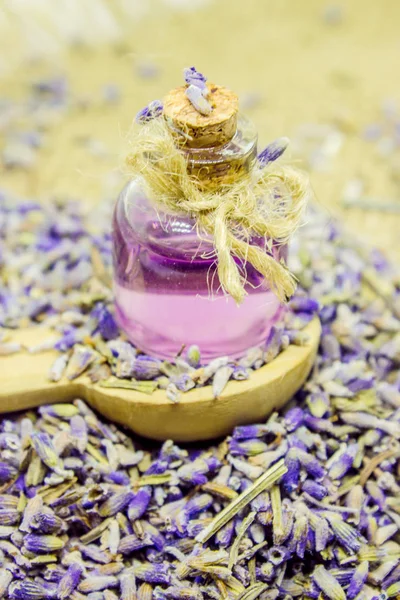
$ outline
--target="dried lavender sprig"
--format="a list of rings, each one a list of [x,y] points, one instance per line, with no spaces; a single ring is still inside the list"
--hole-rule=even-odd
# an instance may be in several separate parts
[[[162,102],[158,100],[154,100],[145,107],[138,112],[136,116],[136,122],[141,124],[146,123],[157,117],[161,116],[163,110],[163,106]]]
[[[285,137],[281,137],[276,140],[268,145],[263,151],[258,154],[257,158],[260,165],[264,167],[270,163],[276,161],[285,151],[289,144],[289,139]]]
[[[223,526],[235,516],[242,509],[262,492],[266,490],[279,480],[288,471],[283,460],[281,460],[265,472],[257,481],[234,500],[220,513],[215,518],[212,523],[201,532],[196,538],[197,541],[203,543],[209,539]]]

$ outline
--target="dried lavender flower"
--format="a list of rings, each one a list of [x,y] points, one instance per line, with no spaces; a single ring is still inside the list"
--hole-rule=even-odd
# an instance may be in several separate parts
[[[136,116],[136,122],[142,124],[148,122],[157,117],[161,116],[163,109],[163,105],[160,100],[155,100],[151,102],[145,107],[138,112]]]
[[[264,167],[270,163],[275,161],[283,154],[287,147],[289,143],[289,138],[283,137],[276,140],[267,146],[262,152],[258,154],[257,159],[261,166]]]
[[[208,90],[206,84],[207,78],[202,74],[196,70],[194,66],[184,69],[184,78],[187,85],[193,85],[199,88],[205,96],[208,95]]]

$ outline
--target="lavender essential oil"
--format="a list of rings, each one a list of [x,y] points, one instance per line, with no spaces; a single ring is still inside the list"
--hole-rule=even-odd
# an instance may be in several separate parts
[[[200,348],[203,359],[209,360],[218,356],[241,357],[249,347],[262,345],[274,324],[280,319],[284,310],[282,303],[271,290],[265,278],[250,262],[234,257],[235,262],[243,278],[246,295],[240,305],[224,290],[219,279],[214,237],[208,232],[200,231],[195,218],[187,213],[178,214],[160,210],[146,194],[143,177],[139,174],[126,185],[116,203],[113,222],[113,251],[115,300],[117,319],[129,338],[140,350],[157,357],[171,359],[186,345],[197,344]],[[189,103],[181,110],[174,90],[170,95],[170,103],[164,104],[164,114],[173,112],[173,134],[176,130],[177,114],[184,115],[187,135],[180,147],[187,163],[187,170],[203,188],[217,191],[250,171],[257,157],[257,136],[252,124],[242,117],[238,117],[236,104],[230,112],[225,108],[222,117],[218,112],[218,102],[213,115],[199,116]],[[263,236],[253,235],[251,244],[272,255],[276,261],[286,260],[287,248],[285,244],[272,243]],[[226,90],[212,85],[209,92]],[[194,111],[196,118],[189,120]],[[215,122],[219,117],[219,128]]]

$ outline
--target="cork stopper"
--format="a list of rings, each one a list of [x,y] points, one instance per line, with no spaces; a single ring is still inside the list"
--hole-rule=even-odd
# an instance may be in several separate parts
[[[164,99],[164,116],[172,125],[172,129],[183,132],[186,137],[182,137],[185,146],[192,148],[199,148],[220,146],[231,140],[235,134],[237,128],[238,98],[236,94],[224,87],[208,83],[209,94],[207,100],[214,110],[208,115],[202,115],[196,110],[186,95],[187,86],[182,86],[170,91]]]

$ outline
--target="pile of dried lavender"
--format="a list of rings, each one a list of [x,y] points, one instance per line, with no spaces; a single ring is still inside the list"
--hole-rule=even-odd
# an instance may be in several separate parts
[[[108,231],[110,203],[108,211],[104,211],[103,229],[98,222],[96,232],[92,232],[75,204],[68,203],[45,207],[29,202],[20,202],[6,196],[0,205],[1,233],[4,242],[2,264],[5,283],[0,299],[0,354],[7,354],[25,349],[12,341],[12,329],[31,324],[53,329],[55,333],[36,346],[27,349],[31,352],[39,352],[53,347],[61,352],[48,375],[51,380],[58,381],[65,374],[71,381],[84,373],[104,387],[124,387],[150,394],[158,387],[165,389],[170,401],[179,401],[180,394],[195,387],[212,383],[215,397],[219,395],[229,380],[243,380],[251,376],[252,371],[267,363],[290,344],[304,344],[308,336],[300,330],[312,319],[319,303],[300,295],[291,302],[292,310],[280,327],[272,330],[264,348],[253,348],[238,362],[229,361],[227,357],[221,357],[206,365],[202,365],[200,350],[194,346],[188,348],[173,362],[160,361],[141,353],[125,339],[115,323],[111,308],[112,295],[109,287],[110,243]]]
[[[55,334],[30,352],[56,347],[61,353],[49,376],[57,380],[64,372],[72,379],[84,373],[105,386],[124,386],[150,393],[156,386],[165,387],[171,400],[194,386],[212,382],[217,396],[229,378],[244,379],[290,343],[304,343],[304,326],[317,310],[323,325],[321,345],[312,376],[290,405],[266,423],[237,428],[225,441],[211,446],[180,448],[172,442],[150,448],[115,426],[102,421],[80,400],[2,419],[0,427],[0,597],[22,600],[61,599],[89,600],[166,600],[330,598],[334,600],[397,597],[400,593],[400,377],[400,277],[379,253],[351,247],[332,223],[315,214],[292,249],[292,267],[305,291],[295,297],[283,328],[275,329],[263,349],[252,349],[242,361],[233,364],[223,358],[202,367],[198,348],[187,348],[174,363],[163,363],[141,354],[121,337],[112,315],[109,285],[110,251],[109,225],[112,200],[96,210],[96,219],[84,219],[78,205],[67,200],[45,207],[4,194],[0,198],[0,355],[22,350],[12,337],[13,329],[30,325],[53,329]],[[70,101],[62,79],[40,83],[28,107],[36,115],[62,113]],[[35,131],[19,137],[16,151],[13,131],[3,154],[3,164],[9,168],[28,168],[41,142]],[[372,288],[379,296],[369,300],[362,287]],[[107,101],[114,101],[115,90],[107,90]],[[32,150],[21,152],[21,143]]]
[[[82,401],[50,406],[1,421],[0,504],[0,596],[17,599],[66,598],[98,600],[128,599],[187,600],[230,598],[252,599],[297,598],[365,599],[397,597],[400,592],[400,503],[399,499],[400,437],[400,364],[399,277],[377,252],[367,256],[347,246],[334,226],[316,217],[303,231],[300,246],[293,248],[291,265],[311,298],[300,296],[292,303],[296,313],[290,316],[290,330],[295,337],[318,303],[323,332],[320,350],[311,378],[283,414],[275,414],[264,424],[239,427],[221,444],[198,448],[180,448],[171,441],[149,449],[113,425],[102,422]],[[100,354],[122,346],[107,306],[110,291],[93,277],[90,253],[95,246],[107,265],[109,261],[108,235],[87,233],[85,223],[71,204],[44,210],[29,203],[13,204],[2,201],[3,270],[5,283],[1,295],[3,332],[33,320],[50,324],[63,335],[59,349],[87,352],[86,344]],[[380,292],[382,298],[370,300],[362,293],[362,281]],[[125,363],[117,350],[115,354],[119,368]]]

